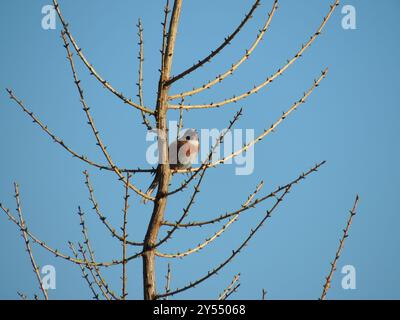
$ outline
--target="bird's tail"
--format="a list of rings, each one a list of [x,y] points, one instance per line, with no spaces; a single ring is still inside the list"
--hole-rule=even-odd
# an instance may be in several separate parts
[[[152,182],[147,190],[145,194],[148,196],[151,196],[155,189],[157,188],[158,184],[159,177],[159,173],[158,168],[156,172],[156,173]],[[141,202],[145,204],[149,201],[147,200],[149,199],[143,198]]]

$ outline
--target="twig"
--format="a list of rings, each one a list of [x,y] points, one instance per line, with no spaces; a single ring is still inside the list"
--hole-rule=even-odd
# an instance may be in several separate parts
[[[250,10],[246,15],[237,28],[229,36],[225,38],[222,44],[216,49],[212,51],[208,56],[201,60],[200,60],[191,67],[177,75],[171,78],[167,83],[168,86],[180,79],[193,72],[200,67],[202,67],[205,63],[210,62],[212,58],[219,54],[226,46],[230,44],[230,43],[241,30],[247,22],[251,19],[254,12],[260,4],[260,0],[256,0]]]
[[[84,213],[79,206],[78,209],[78,213],[80,220],[80,224],[82,229],[82,233],[84,238],[84,243],[89,253],[90,257],[90,261],[94,264],[88,267],[93,276],[96,283],[106,299],[110,301],[110,296],[115,299],[117,299],[113,291],[109,289],[109,285],[104,279],[99,268],[96,264],[96,261],[93,248],[90,241],[84,218]],[[85,261],[89,261],[86,257],[84,248],[79,244],[81,251],[83,257]]]
[[[44,287],[40,276],[39,269],[36,263],[30,244],[30,242],[27,235],[27,228],[24,220],[20,203],[20,198],[19,187],[17,183],[14,183],[15,195],[16,203],[17,207],[17,211],[19,218],[20,227],[21,231],[29,257],[41,291],[42,291],[45,300],[49,300],[47,291]]]
[[[81,270],[82,274],[82,278],[85,279],[85,280],[93,294],[93,299],[98,300],[99,300],[99,295],[95,290],[93,284],[93,282],[91,282],[85,268],[81,263],[79,266]],[[76,259],[80,258],[79,257],[78,253],[75,248],[72,242],[68,241],[68,244]]]
[[[358,204],[359,200],[359,196],[357,195],[352,209],[351,209],[349,217],[347,223],[346,227],[343,231],[343,235],[340,241],[334,260],[331,264],[331,268],[329,273],[327,277],[326,276],[326,281],[323,287],[323,291],[320,299],[325,301],[327,293],[331,285],[332,278],[334,273],[336,269],[337,262],[339,259],[344,246],[345,239],[347,238],[349,234],[349,230],[353,220],[353,218],[356,214]]]
[[[21,292],[17,291],[17,293],[21,300],[27,300],[27,295]]]
[[[240,278],[240,273],[235,276],[234,277],[232,281],[228,286],[229,287],[225,288],[223,292],[219,295],[218,300],[225,300],[234,292],[235,292],[240,285],[241,284],[236,285]]]
[[[92,75],[106,88],[112,93],[119,98],[125,103],[138,109],[149,114],[154,114],[154,111],[142,106],[135,103],[132,100],[125,97],[122,92],[118,92],[109,82],[103,79],[84,55],[81,48],[77,44],[69,29],[68,25],[65,21],[63,17],[59,6],[57,0],[53,0],[54,7],[56,11],[63,26],[65,34],[67,35],[71,42],[76,52],[82,61],[89,70],[91,75]]]
[[[302,47],[295,55],[291,60],[288,60],[286,64],[275,73],[275,74],[268,78],[262,83],[249,90],[244,93],[232,97],[219,102],[214,102],[209,104],[191,105],[170,105],[169,108],[172,109],[203,109],[218,108],[225,105],[239,101],[250,96],[251,95],[256,93],[273,81],[279,76],[283,74],[297,59],[301,57],[304,52],[308,49],[315,40],[322,32],[323,29],[335,10],[339,3],[339,0],[335,0],[335,4],[331,5],[329,13],[324,18],[322,23],[307,43],[302,45]]]
[[[206,280],[216,274],[236,257],[247,244],[254,236],[256,233],[262,226],[267,219],[270,218],[272,213],[278,206],[283,200],[285,196],[289,193],[291,187],[287,187],[283,193],[276,201],[273,207],[269,210],[267,212],[263,219],[262,219],[254,229],[252,229],[249,235],[236,250],[233,250],[231,255],[222,263],[213,270],[208,271],[206,275],[196,280],[181,288],[171,291],[168,293],[159,294],[156,298],[162,298],[180,293],[187,290],[192,288]]]
[[[92,208],[94,209],[98,216],[100,220],[110,232],[112,236],[116,238],[123,243],[124,239],[123,235],[118,234],[114,227],[112,227],[108,221],[106,216],[104,216],[96,199],[94,195],[94,191],[93,186],[91,183],[89,173],[86,171],[84,171],[85,179],[85,184],[87,187],[89,194],[89,199],[93,206]],[[134,242],[127,239],[125,239],[126,243],[133,246],[143,246],[143,243],[138,242]]]
[[[215,240],[219,237],[220,237],[222,233],[228,229],[230,225],[234,223],[238,218],[240,213],[238,213],[230,220],[224,225],[223,224],[222,228],[211,237],[207,238],[205,241],[194,248],[188,250],[182,253],[170,254],[166,254],[158,252],[156,252],[156,255],[165,258],[181,258],[189,255],[203,249],[204,248]],[[261,182],[261,183],[257,185],[256,190],[249,196],[247,200],[243,206],[244,207],[248,206],[248,205],[259,191],[260,191],[263,186],[263,182]]]
[[[171,273],[170,263],[168,263],[166,279],[165,291],[166,293],[170,292]],[[164,299],[166,300],[169,298],[167,297]]]
[[[121,297],[124,301],[125,300],[127,295],[126,286],[127,281],[126,270],[126,266],[127,262],[126,260],[127,252],[126,254],[127,244],[127,220],[129,205],[128,201],[129,199],[129,185],[130,175],[128,174],[126,179],[127,183],[125,189],[124,201],[123,218],[123,224],[122,228],[123,236],[123,241],[122,245],[123,249],[122,266],[122,293]]]
[[[7,93],[8,93],[11,100],[15,101],[20,108],[33,120],[33,123],[37,124],[54,142],[58,144],[68,152],[74,157],[79,159],[88,164],[101,170],[115,171],[114,169],[108,166],[94,162],[93,160],[88,159],[85,155],[81,155],[76,152],[65,144],[64,140],[61,139],[54,134],[49,130],[47,125],[46,125],[39,119],[24,105],[23,101],[18,99],[11,89],[6,89]],[[120,169],[121,172],[140,173],[154,173],[156,169],[143,169],[137,168],[139,169]]]
[[[95,125],[94,121],[89,108],[85,100],[85,98],[76,72],[72,54],[69,48],[69,44],[64,32],[61,32],[61,35],[64,42],[64,46],[67,52],[67,58],[70,64],[71,69],[75,85],[76,85],[80,97],[80,101],[82,105],[90,127],[91,128],[98,145],[110,166],[124,184],[126,184],[125,179],[121,171],[118,167],[113,161],[108,151],[106,146],[105,146],[98,130]],[[138,188],[130,183],[129,182],[129,187],[136,193],[143,198],[149,200],[154,201],[154,197],[149,196]]]
[[[239,61],[232,65],[230,69],[224,73],[217,76],[214,80],[207,83],[196,89],[195,89],[170,96],[169,99],[172,100],[188,96],[192,96],[205,90],[210,88],[216,84],[220,83],[226,78],[231,75],[239,68],[241,64],[248,60],[250,56],[263,38],[268,29],[278,7],[278,0],[275,0],[271,10],[268,14],[268,18],[265,24],[258,34],[256,39],[250,48],[246,50],[245,54],[241,58]]]
[[[262,300],[266,300],[266,296],[267,292],[265,289],[262,289]]]
[[[321,76],[317,79],[315,79],[311,88],[305,93],[304,93],[302,98],[297,101],[285,112],[283,112],[282,116],[273,124],[269,128],[264,130],[258,137],[246,144],[240,149],[221,159],[208,164],[207,165],[211,167],[214,167],[220,164],[224,163],[228,160],[234,158],[247,150],[251,147],[256,144],[262,140],[271,133],[275,132],[275,129],[294,111],[301,105],[305,103],[314,90],[319,86],[321,81],[326,77],[328,72],[328,68],[321,72]],[[182,170],[183,172],[192,171],[197,171],[198,169],[197,167],[192,169]]]
[[[138,81],[137,83],[138,89],[138,93],[137,98],[138,96],[139,100],[140,105],[144,105],[143,92],[143,71],[144,53],[143,44],[144,46],[143,39],[143,31],[142,22],[140,18],[137,25],[138,29],[139,45],[139,54],[138,58],[139,62]],[[141,111],[143,122],[143,124],[146,126],[147,130],[151,131],[153,129],[151,124],[149,120],[147,118],[146,114],[142,109]]]
[[[182,228],[195,227],[200,227],[211,224],[217,223],[221,221],[236,215],[253,208],[257,205],[264,201],[273,197],[277,194],[282,191],[289,186],[296,184],[305,178],[312,173],[317,172],[320,167],[326,163],[325,161],[319,163],[312,168],[306,172],[301,174],[299,177],[294,180],[283,186],[279,186],[273,191],[269,194],[260,198],[258,198],[251,202],[246,206],[244,205],[239,209],[235,211],[221,215],[216,218],[210,220],[204,221],[195,221],[184,224],[181,223],[179,224],[167,221],[164,221],[163,224],[167,226]]]

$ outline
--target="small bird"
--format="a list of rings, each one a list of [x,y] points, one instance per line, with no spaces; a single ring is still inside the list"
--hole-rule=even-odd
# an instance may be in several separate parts
[[[193,163],[197,160],[197,156],[200,148],[199,138],[196,129],[187,129],[184,133],[181,138],[173,142],[169,146],[169,162],[170,168],[174,170],[179,169],[187,169],[191,167]],[[159,180],[159,170],[157,169],[155,176],[151,184],[147,190],[145,195],[150,196],[157,187]],[[147,203],[148,199],[143,199],[142,202]]]

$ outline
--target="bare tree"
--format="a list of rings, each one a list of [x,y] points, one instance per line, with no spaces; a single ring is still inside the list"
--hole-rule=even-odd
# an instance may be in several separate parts
[[[226,71],[198,88],[172,95],[170,90],[174,84],[211,61],[229,45],[253,16],[260,4],[260,0],[256,0],[236,29],[215,49],[210,54],[176,75],[172,75],[172,65],[183,0],[174,0],[171,8],[168,0],[164,10],[160,74],[156,104],[153,109],[143,104],[143,65],[144,57],[142,20],[138,21],[139,52],[138,85],[138,103],[126,97],[108,81],[104,79],[87,58],[75,39],[57,1],[53,0],[54,7],[63,27],[61,34],[74,81],[86,119],[91,129],[96,142],[104,156],[106,163],[97,163],[86,156],[77,152],[51,131],[16,95],[11,89],[7,89],[9,96],[36,125],[55,142],[68,152],[91,167],[114,172],[125,188],[124,194],[123,223],[120,231],[110,224],[97,202],[88,171],[84,172],[90,201],[99,219],[114,238],[121,243],[122,251],[122,258],[109,261],[97,261],[86,226],[83,209],[79,208],[78,213],[82,229],[83,243],[68,242],[71,254],[66,253],[52,247],[38,237],[27,228],[21,208],[18,185],[14,185],[17,204],[18,218],[14,217],[10,210],[1,204],[1,208],[7,216],[21,231],[44,298],[48,299],[47,291],[43,287],[30,244],[31,241],[58,257],[78,266],[95,299],[127,299],[128,287],[126,274],[128,263],[136,259],[143,258],[143,297],[148,300],[165,299],[192,288],[215,275],[236,257],[271,216],[293,187],[318,170],[326,161],[320,162],[291,181],[278,187],[264,195],[259,196],[263,187],[262,181],[238,209],[224,214],[218,214],[212,219],[205,221],[184,221],[189,216],[204,177],[209,168],[218,166],[243,153],[270,134],[295,110],[302,105],[327,75],[328,69],[323,71],[299,100],[295,103],[255,139],[229,155],[216,161],[212,159],[213,152],[223,141],[227,132],[236,124],[242,113],[241,108],[229,123],[228,129],[221,134],[200,166],[192,168],[173,167],[169,162],[169,148],[167,118],[168,110],[179,109],[178,133],[182,129],[183,110],[220,108],[251,96],[266,87],[297,61],[320,35],[339,3],[335,0],[321,23],[313,34],[285,64],[263,82],[234,96],[221,101],[204,104],[185,104],[185,98],[195,95],[221,82],[236,71],[249,57],[260,43],[267,31],[278,8],[278,0],[274,0],[265,22],[252,45],[248,48],[243,56]],[[107,90],[114,95],[127,106],[138,110],[141,114],[145,127],[149,130],[156,129],[158,134],[158,149],[160,156],[160,162],[157,168],[122,168],[115,163],[104,142],[94,120],[89,107],[76,70],[72,50],[78,56],[93,77]],[[214,241],[236,221],[240,215],[258,206],[267,200],[274,200],[273,205],[264,214],[260,220],[244,239],[240,246],[232,251],[222,262],[197,279],[180,288],[171,289],[171,270],[169,264],[164,292],[156,286],[156,258],[165,258],[174,259],[184,257],[203,249]],[[208,226],[221,223],[220,229],[201,243],[186,251],[175,253],[164,253],[160,251],[161,246],[171,239],[176,230]],[[153,205],[152,213],[143,241],[138,242],[128,238],[127,231],[129,204],[129,198],[132,191],[142,200],[150,201]],[[193,182],[194,187],[178,221],[167,221],[164,217],[168,199],[186,189]],[[102,268],[122,265],[122,294],[115,293],[102,275]],[[153,196],[143,191],[133,183],[132,174],[140,174],[156,175],[157,193]],[[222,300],[231,296],[239,287],[240,274],[239,273],[217,298]],[[185,173],[189,175],[177,189],[170,190],[171,176]],[[334,269],[335,262],[324,289],[323,299],[328,289]],[[131,247],[139,249],[135,254],[128,255],[126,250]],[[159,236],[160,228],[168,228],[165,237]],[[262,295],[264,300],[266,292],[263,288]],[[26,295],[19,293],[21,298],[26,299]],[[342,247],[342,241],[337,258]]]

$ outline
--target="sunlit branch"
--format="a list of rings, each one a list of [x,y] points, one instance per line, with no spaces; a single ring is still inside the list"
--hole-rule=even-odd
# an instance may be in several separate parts
[[[20,228],[24,241],[27,253],[28,253],[30,260],[32,266],[38,282],[39,284],[40,289],[43,294],[45,300],[49,299],[47,291],[44,287],[41,279],[39,269],[36,263],[27,233],[27,227],[24,220],[20,203],[20,197],[19,188],[18,184],[14,183],[15,195],[16,203],[17,207],[17,211],[19,218],[19,222]]]
[[[109,289],[109,286],[102,275],[99,267],[95,265],[96,261],[94,253],[89,237],[87,229],[84,218],[84,213],[79,206],[78,211],[78,215],[79,215],[82,234],[84,239],[84,243],[89,253],[90,260],[86,258],[84,247],[83,249],[79,243],[81,251],[83,257],[85,261],[90,261],[95,264],[88,267],[93,276],[96,283],[106,299],[110,300],[109,294],[112,298],[117,299],[113,291]]]
[[[273,191],[267,195],[250,202],[247,205],[243,204],[240,209],[232,212],[221,215],[216,218],[210,220],[204,221],[195,221],[184,224],[179,224],[172,222],[164,221],[163,224],[167,226],[182,228],[195,227],[201,227],[203,226],[217,223],[236,215],[240,214],[243,212],[254,208],[261,203],[271,198],[288,187],[296,184],[308,177],[309,175],[318,171],[320,167],[326,163],[326,161],[322,161],[310,169],[306,172],[301,174],[297,178],[283,186],[279,186]],[[248,198],[254,198],[251,194]]]
[[[231,66],[229,70],[224,73],[217,76],[214,80],[210,81],[206,84],[205,84],[198,88],[185,92],[179,94],[171,95],[168,100],[172,100],[188,96],[192,96],[205,90],[210,88],[216,84],[220,83],[226,78],[234,73],[240,66],[242,64],[249,59],[250,56],[256,48],[263,38],[269,27],[271,23],[272,19],[275,14],[276,10],[278,7],[278,0],[274,0],[273,6],[271,10],[268,14],[268,18],[265,24],[258,34],[255,41],[250,48],[246,50],[245,54],[241,58],[241,59]]]
[[[124,301],[125,300],[127,295],[128,295],[126,286],[127,284],[127,278],[126,271],[127,263],[126,259],[127,255],[127,219],[129,207],[129,186],[130,176],[131,175],[127,174],[127,180],[126,178],[127,183],[125,187],[124,203],[123,214],[123,224],[122,229],[121,227],[123,233],[122,252],[122,293],[121,297]]]
[[[322,23],[307,43],[303,44],[301,48],[295,55],[292,59],[288,60],[286,64],[282,67],[273,75],[268,78],[262,83],[243,93],[237,96],[236,95],[228,99],[218,102],[214,102],[209,104],[191,105],[170,105],[169,108],[172,109],[203,109],[218,108],[225,105],[232,103],[237,102],[251,95],[256,93],[273,81],[279,76],[283,74],[296,60],[301,57],[304,52],[308,49],[315,40],[321,33],[326,24],[332,15],[335,9],[339,5],[339,0],[336,0],[334,4],[332,5],[328,14],[324,18]]]
[[[79,154],[65,144],[64,140],[61,139],[54,134],[49,130],[47,125],[46,125],[39,119],[24,105],[23,101],[18,99],[11,89],[6,89],[7,93],[8,93],[11,100],[15,101],[25,114],[27,114],[33,121],[33,123],[37,124],[54,142],[58,144],[73,156],[94,167],[103,170],[114,171],[112,168],[106,165],[97,163],[89,159],[84,155]],[[155,168],[149,169],[143,169],[137,168],[139,169],[120,169],[121,172],[140,173],[151,173],[155,172]]]
[[[240,213],[238,213],[217,231],[214,235],[207,239],[205,241],[194,248],[193,248],[181,253],[171,254],[166,254],[158,252],[156,252],[156,255],[165,258],[181,258],[189,255],[203,249],[204,248],[215,240],[219,237],[220,237],[222,233],[228,229],[230,225],[234,223],[238,218]],[[244,204],[243,207],[247,207],[251,201],[252,201],[255,196],[262,188],[264,183],[262,181],[261,183],[257,185],[256,190],[249,196],[247,200]]]
[[[246,15],[237,28],[229,36],[225,38],[222,44],[216,49],[212,51],[208,56],[201,60],[200,60],[191,67],[177,75],[171,78],[167,83],[168,86],[180,79],[193,72],[204,65],[205,63],[210,62],[212,58],[219,54],[226,46],[230,44],[235,37],[241,30],[247,22],[251,19],[254,12],[260,4],[260,0],[256,0],[250,10]]]
[[[139,45],[139,53],[138,57],[139,63],[138,80],[137,84],[138,88],[138,93],[137,97],[139,98],[139,104],[143,106],[144,105],[143,92],[143,70],[144,54],[144,50],[143,45],[144,47],[143,36],[143,31],[142,22],[140,18],[137,25],[138,29]],[[151,124],[144,111],[142,109],[141,111],[143,122],[143,123],[149,131],[153,129]]]
[[[113,237],[117,238],[119,241],[123,242],[124,240],[124,236],[117,233],[116,229],[113,227],[111,225],[100,209],[100,207],[94,195],[94,189],[92,183],[91,184],[89,173],[86,171],[84,171],[85,179],[85,184],[87,187],[89,194],[89,199],[92,204],[93,208],[98,216],[100,220],[110,232],[112,236]],[[144,244],[139,242],[134,242],[127,239],[125,239],[127,244],[135,246],[141,246]]]
[[[117,91],[110,83],[102,78],[92,65],[87,59],[83,53],[81,48],[77,44],[69,29],[68,25],[63,17],[57,0],[53,0],[54,7],[56,11],[63,26],[65,32],[72,44],[77,54],[93,76],[106,88],[112,93],[119,98],[125,103],[138,109],[149,114],[154,114],[154,111],[138,104],[134,103],[132,100],[125,97],[122,92]]]
[[[321,81],[325,78],[328,72],[328,68],[321,72],[321,76],[315,80],[311,88],[304,94],[302,98],[297,101],[285,112],[283,112],[282,116],[273,124],[255,139],[252,141],[246,144],[241,148],[222,159],[213,162],[206,165],[214,167],[227,161],[241,154],[257,143],[264,139],[268,134],[275,132],[275,129],[294,111],[301,105],[305,103],[308,98],[312,93],[319,85]],[[192,171],[196,171],[200,168],[193,168],[191,169],[179,170],[183,172]]]
[[[99,132],[95,125],[94,121],[89,108],[85,100],[85,98],[75,69],[75,65],[73,59],[72,54],[69,48],[69,44],[64,31],[61,34],[65,45],[64,46],[67,52],[67,58],[70,64],[74,82],[77,88],[80,97],[80,101],[82,105],[90,127],[94,135],[98,145],[107,161],[109,165],[114,171],[122,182],[126,183],[125,179],[120,169],[115,164],[107,150],[107,148],[104,144]],[[129,182],[129,187],[136,193],[143,198],[149,200],[154,201],[154,197],[149,196],[138,188],[130,183]]]
[[[329,273],[327,277],[326,276],[326,281],[323,287],[323,291],[320,299],[325,301],[329,288],[330,290],[333,275],[336,270],[337,263],[340,257],[342,251],[344,247],[345,240],[349,237],[349,232],[353,219],[356,214],[358,204],[359,200],[359,196],[357,195],[352,209],[351,209],[349,217],[347,223],[346,227],[343,231],[343,235],[341,239],[334,259],[332,263],[331,264],[331,268]]]
[[[235,258],[248,243],[252,239],[256,233],[263,225],[266,220],[271,217],[273,212],[283,200],[285,196],[289,193],[291,187],[287,187],[283,193],[276,201],[273,207],[269,210],[267,212],[261,221],[257,225],[254,229],[252,229],[249,235],[236,250],[233,250],[232,253],[225,261],[215,268],[207,272],[207,274],[183,287],[172,291],[168,293],[159,294],[156,298],[162,298],[174,295],[195,287],[209,278],[215,275],[223,268]]]
[[[94,286],[92,281],[90,281],[88,273],[86,272],[86,268],[82,265],[80,264],[79,266],[81,270],[83,280],[84,278],[85,280],[88,285],[90,289],[93,294],[93,299],[98,300],[99,300],[99,294],[95,291]],[[79,257],[77,250],[76,251],[75,247],[72,242],[69,241],[68,244],[75,258],[78,259]]]
[[[236,292],[240,285],[240,283],[238,283],[240,279],[240,273],[235,276],[234,277],[232,281],[228,286],[229,287],[225,288],[223,292],[219,295],[218,300],[227,300],[228,297],[235,292]]]

